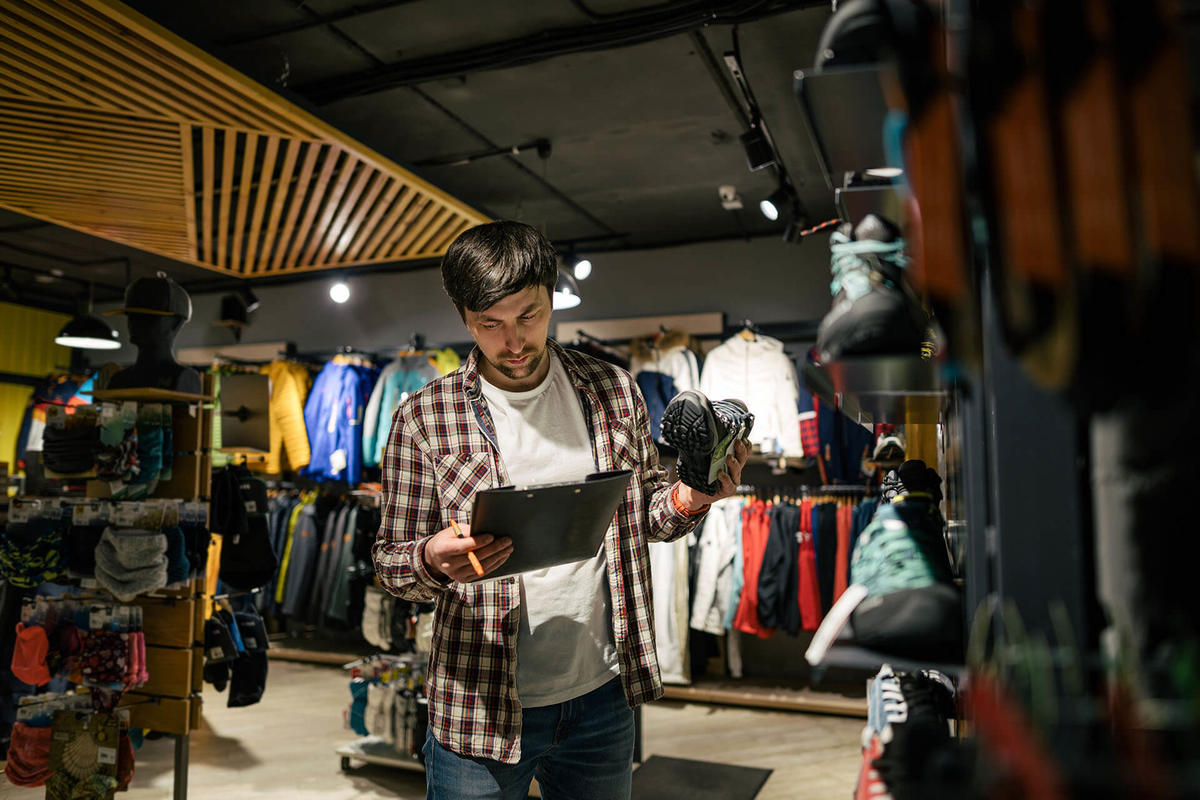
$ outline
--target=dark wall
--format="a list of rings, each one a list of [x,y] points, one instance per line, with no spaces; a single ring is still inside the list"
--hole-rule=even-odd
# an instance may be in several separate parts
[[[818,319],[830,308],[827,236],[816,236],[802,245],[790,245],[775,237],[684,246],[654,250],[595,254],[593,275],[579,285],[583,303],[575,309],[555,312],[555,320],[614,318],[717,311],[725,312],[730,320],[749,318],[760,323]],[[330,350],[345,345],[370,352],[404,345],[414,331],[424,334],[429,345],[467,341],[469,337],[441,287],[439,270],[428,269],[405,273],[364,275],[349,278],[351,300],[340,306],[329,300],[328,288],[334,279],[275,286],[265,283],[253,289],[261,301],[241,339],[245,342],[293,341],[301,352]],[[218,346],[234,343],[230,330],[211,325],[219,314],[220,294],[193,295],[193,319],[179,334],[175,347]],[[127,346],[104,359],[126,364],[135,358],[134,348]],[[110,317],[128,342],[122,317]]]

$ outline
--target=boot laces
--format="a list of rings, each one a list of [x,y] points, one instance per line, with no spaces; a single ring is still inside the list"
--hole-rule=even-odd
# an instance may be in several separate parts
[[[892,242],[883,242],[876,240],[854,240],[840,231],[835,231],[831,236],[831,267],[832,271],[831,294],[836,297],[842,291],[853,300],[867,293],[870,288],[871,264],[862,256],[872,255],[899,268],[906,268],[909,260],[905,250],[905,239],[898,239]]]

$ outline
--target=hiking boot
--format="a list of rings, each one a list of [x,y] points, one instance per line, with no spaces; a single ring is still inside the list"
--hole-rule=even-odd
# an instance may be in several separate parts
[[[936,503],[942,501],[941,479],[937,472],[918,459],[910,459],[901,463],[898,468],[889,472],[881,483],[881,495],[883,502],[890,503],[898,496],[911,493],[921,493],[930,495]]]
[[[665,442],[678,450],[677,472],[682,483],[704,494],[712,495],[721,487],[717,476],[725,467],[725,458],[733,441],[747,438],[753,426],[754,417],[743,402],[732,399],[711,401],[697,390],[684,390],[670,402],[664,412],[662,422],[662,435]]]
[[[904,589],[920,588],[937,583],[953,584],[953,574],[943,534],[944,524],[935,502],[926,495],[903,494],[897,496],[894,502],[880,506],[869,524],[860,535],[853,553],[850,569],[851,583],[864,585],[870,595],[880,595]]]
[[[820,323],[817,335],[817,348],[822,363],[849,356],[904,354],[920,357],[928,328],[928,316],[905,282],[904,271],[908,261],[904,241],[895,225],[870,213],[854,228],[847,222],[830,236],[833,307]]]

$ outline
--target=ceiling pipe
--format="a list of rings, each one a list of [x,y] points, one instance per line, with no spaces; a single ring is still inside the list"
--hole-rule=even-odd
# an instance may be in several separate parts
[[[802,8],[827,5],[827,0],[793,0],[787,3],[768,0],[738,0],[724,3],[704,2],[666,3],[591,24],[540,31],[527,36],[436,55],[405,60],[355,73],[330,77],[296,87],[297,92],[318,105],[395,88],[483,71],[524,65],[575,52],[602,50],[648,42],[713,25],[747,22]]]

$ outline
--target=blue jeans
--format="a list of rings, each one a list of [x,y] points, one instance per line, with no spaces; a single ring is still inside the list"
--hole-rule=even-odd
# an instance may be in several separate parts
[[[586,695],[558,704],[522,709],[521,761],[509,765],[491,759],[464,757],[445,748],[429,732],[424,749],[428,800],[520,800],[527,797],[532,778],[536,777],[545,800],[626,800],[630,797],[634,738],[634,715],[628,705],[618,677]]]

